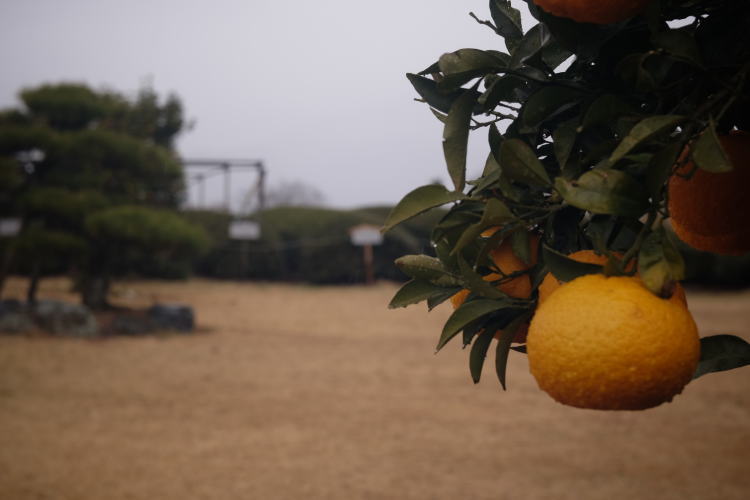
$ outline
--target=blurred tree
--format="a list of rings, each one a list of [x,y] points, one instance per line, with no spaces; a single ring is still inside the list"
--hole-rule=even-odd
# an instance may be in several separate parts
[[[281,181],[270,188],[266,196],[266,208],[287,207],[299,207],[303,206],[312,207],[320,207],[324,205],[325,201],[325,197],[322,192],[315,187],[302,181]]]
[[[4,246],[3,268],[0,272],[0,286],[12,263],[32,276],[28,297],[33,302],[39,278],[50,272],[73,271],[84,303],[95,308],[104,308],[111,278],[127,272],[136,260],[148,254],[149,258],[171,260],[188,259],[207,244],[202,230],[187,223],[174,213],[183,194],[183,173],[173,148],[174,140],[185,127],[181,101],[172,94],[162,103],[153,89],[145,87],[132,99],[112,91],[98,92],[83,85],[66,83],[25,89],[19,94],[24,107],[0,113],[0,211],[22,217],[22,234]]]

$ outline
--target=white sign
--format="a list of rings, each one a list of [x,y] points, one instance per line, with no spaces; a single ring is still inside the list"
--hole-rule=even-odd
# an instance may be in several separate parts
[[[242,240],[256,240],[260,238],[261,230],[260,224],[254,221],[241,220],[231,221],[229,228],[229,236],[231,239]]]
[[[0,218],[0,236],[16,236],[20,232],[21,226],[21,218]]]
[[[349,229],[352,244],[359,246],[372,245],[378,245],[382,243],[383,237],[378,226],[362,224]]]

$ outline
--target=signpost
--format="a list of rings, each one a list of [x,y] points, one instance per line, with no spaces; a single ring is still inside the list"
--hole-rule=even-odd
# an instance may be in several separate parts
[[[248,268],[248,241],[259,240],[261,233],[261,226],[257,221],[239,219],[231,221],[228,230],[230,240],[231,239],[240,241],[240,262],[241,272],[244,277]]]
[[[363,247],[363,259],[365,271],[365,279],[367,284],[374,284],[373,254],[373,246],[382,244],[383,237],[378,226],[367,224],[361,224],[350,228],[349,233],[352,244]]]
[[[11,237],[16,236],[20,232],[21,226],[21,219],[16,217],[2,217],[0,220],[0,237],[4,236]]]

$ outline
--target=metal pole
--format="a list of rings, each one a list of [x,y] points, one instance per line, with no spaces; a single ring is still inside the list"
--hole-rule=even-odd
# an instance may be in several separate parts
[[[224,171],[225,186],[224,191],[224,195],[225,205],[227,213],[231,213],[230,187],[231,180],[230,179],[230,163],[224,163],[221,167]]]
[[[199,208],[205,208],[205,178],[204,174],[196,174],[196,178],[198,182],[199,196]]]
[[[265,180],[266,172],[264,167],[262,163],[258,163],[258,168],[259,175],[258,182],[258,211],[264,210],[266,201],[265,196]]]
[[[373,256],[373,245],[367,244],[363,246],[363,256],[365,271],[365,278],[366,284],[370,285],[374,283]]]

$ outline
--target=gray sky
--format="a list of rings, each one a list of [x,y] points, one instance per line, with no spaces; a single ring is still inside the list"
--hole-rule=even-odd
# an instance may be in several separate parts
[[[283,180],[306,182],[321,191],[331,207],[351,207],[396,202],[407,192],[436,178],[447,180],[441,149],[441,125],[423,104],[412,101],[416,95],[404,75],[424,69],[442,53],[465,47],[503,48],[501,39],[469,17],[468,11],[489,19],[488,0],[381,0],[375,3],[352,0],[285,1],[261,0],[129,0],[1,0],[0,5],[0,107],[15,106],[18,89],[47,82],[76,81],[132,93],[148,79],[161,95],[172,90],[182,98],[188,115],[197,125],[179,139],[178,150],[185,157],[260,158],[268,165],[270,185]],[[472,136],[469,175],[481,172],[487,134],[483,131]],[[251,181],[250,175],[234,177],[232,199],[239,200]],[[215,201],[221,193],[219,178],[208,188]]]

